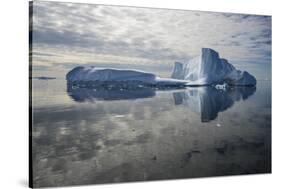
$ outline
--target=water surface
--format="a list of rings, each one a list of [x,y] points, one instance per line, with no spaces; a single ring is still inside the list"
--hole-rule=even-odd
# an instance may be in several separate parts
[[[170,179],[243,174],[266,173],[271,172],[271,81],[258,81],[257,88],[235,88],[225,91],[215,89],[211,87],[202,87],[173,90],[161,90],[147,89],[129,90],[83,89],[67,87],[65,79],[43,80],[33,79],[32,101],[33,105],[33,119],[32,134],[34,186],[37,187],[75,185],[117,182],[140,181],[162,179]]]

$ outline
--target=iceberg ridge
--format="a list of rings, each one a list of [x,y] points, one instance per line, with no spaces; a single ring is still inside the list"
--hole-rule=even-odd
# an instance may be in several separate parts
[[[229,85],[253,86],[257,85],[256,84],[256,80],[254,76],[245,71],[243,72],[237,69],[225,59],[219,57],[219,53],[212,49],[208,48],[202,48],[200,55],[196,57],[191,59],[186,63],[175,62],[174,68],[171,77],[176,79],[185,80],[187,81],[188,85],[209,85],[221,83],[226,83]]]

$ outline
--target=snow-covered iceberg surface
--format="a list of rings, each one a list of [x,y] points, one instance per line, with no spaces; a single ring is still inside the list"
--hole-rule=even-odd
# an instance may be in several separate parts
[[[228,85],[247,86],[256,86],[256,80],[254,76],[245,71],[238,70],[231,64],[225,59],[220,58],[217,52],[209,48],[202,48],[200,55],[192,59],[185,63],[175,62],[174,69],[171,76],[172,78],[187,81],[188,85],[210,85],[220,83],[227,83]]]
[[[86,67],[78,66],[69,72],[66,76],[67,81],[71,82],[80,81],[137,81],[150,83],[154,83],[155,81],[156,76],[154,74],[141,71],[125,69],[104,68],[96,67]]]
[[[208,85],[223,84],[241,86],[256,86],[256,78],[244,70],[244,72],[238,70],[225,59],[220,58],[217,52],[208,48],[202,48],[201,55],[192,59],[185,63],[176,62],[174,68],[171,78],[161,78],[152,73],[131,69],[117,69],[113,68],[89,67],[78,66],[67,73],[66,78],[68,83],[74,85],[78,85],[81,87],[94,87],[104,85],[111,87],[122,88],[145,86],[146,87],[161,87],[165,88],[170,87],[180,87],[193,86]]]
[[[169,78],[161,78],[156,76],[155,74],[137,70],[129,69],[102,68],[98,67],[84,67],[80,66],[73,69],[67,73],[66,77],[67,83],[77,85],[84,87],[96,87],[101,85],[105,86],[105,85],[111,88],[144,87],[142,86],[157,87],[182,87],[186,85],[186,81]]]

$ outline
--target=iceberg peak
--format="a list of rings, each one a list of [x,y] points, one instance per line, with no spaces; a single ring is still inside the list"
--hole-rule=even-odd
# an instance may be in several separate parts
[[[243,72],[237,69],[225,59],[219,57],[219,53],[212,49],[208,48],[201,48],[201,54],[198,56],[189,60],[185,63],[175,62],[174,68],[171,77],[175,79],[180,79],[188,81],[188,85],[209,85],[221,83],[226,83],[230,85],[235,85],[252,86],[256,85],[256,80],[254,76],[245,71]]]

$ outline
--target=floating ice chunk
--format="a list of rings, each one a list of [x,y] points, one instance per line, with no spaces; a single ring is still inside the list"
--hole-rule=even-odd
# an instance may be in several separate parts
[[[225,89],[229,86],[225,83],[223,84],[216,84],[215,87],[216,89],[221,90],[227,90]]]

